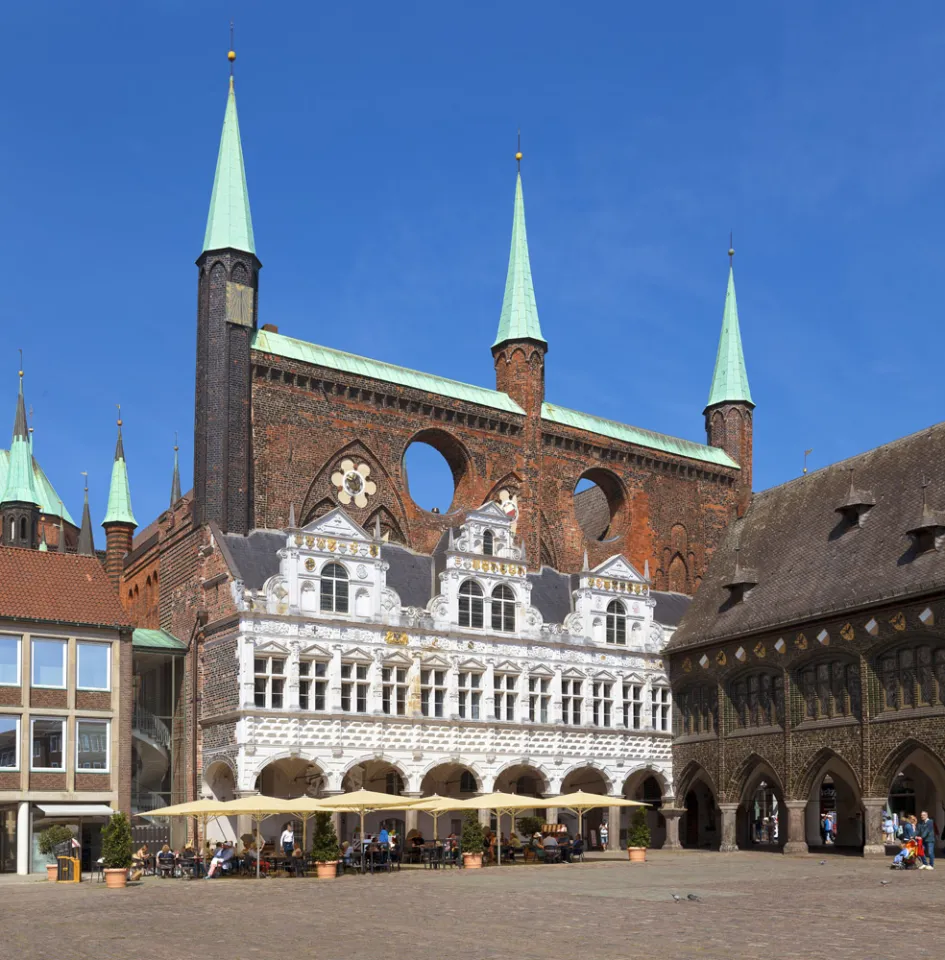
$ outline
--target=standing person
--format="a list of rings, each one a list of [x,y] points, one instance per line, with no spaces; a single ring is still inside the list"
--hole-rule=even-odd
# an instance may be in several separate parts
[[[599,832],[601,848],[605,851],[607,849],[609,834],[609,830],[607,821],[603,821],[600,827],[600,831]]]
[[[927,811],[922,811],[916,828],[917,836],[922,840],[924,851],[920,868],[927,869],[934,869],[935,848],[936,838],[934,823],[928,816]]]
[[[912,822],[912,818],[908,816],[903,816],[901,823],[901,839],[905,841],[912,840],[915,836],[915,829]]]
[[[292,857],[295,846],[294,830],[291,822],[286,822],[280,837],[280,844],[286,858]]]

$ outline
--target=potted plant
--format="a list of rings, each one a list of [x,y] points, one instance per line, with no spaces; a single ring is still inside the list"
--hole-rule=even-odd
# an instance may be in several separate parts
[[[462,829],[462,851],[464,867],[477,869],[482,867],[482,853],[484,845],[484,832],[476,811],[470,811],[465,814]]]
[[[646,807],[637,807],[632,817],[627,837],[628,855],[631,863],[640,862],[645,862],[646,856],[646,848],[650,845],[651,835],[646,818]]]
[[[102,830],[102,861],[107,888],[122,888],[126,886],[128,871],[132,863],[132,851],[133,841],[129,821],[123,812],[115,812]]]
[[[55,852],[60,845],[73,839],[73,831],[66,826],[57,824],[47,828],[40,833],[38,839],[40,852],[49,859],[46,867],[48,880],[57,881],[58,865]]]
[[[315,813],[313,830],[312,857],[316,863],[316,871],[318,879],[330,879],[336,877],[339,852],[339,844],[330,813],[324,812]]]

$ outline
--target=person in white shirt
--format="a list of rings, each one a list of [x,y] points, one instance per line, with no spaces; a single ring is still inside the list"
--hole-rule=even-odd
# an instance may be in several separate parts
[[[600,840],[600,844],[603,849],[607,849],[607,845],[609,834],[609,830],[607,822],[605,820],[601,825],[599,833]]]
[[[286,857],[291,857],[294,851],[295,845],[294,831],[291,822],[286,822],[280,837],[280,844]]]

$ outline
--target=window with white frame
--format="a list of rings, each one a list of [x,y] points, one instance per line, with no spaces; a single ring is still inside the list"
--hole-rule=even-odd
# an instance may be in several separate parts
[[[45,639],[33,639],[32,644],[32,685],[39,687],[66,688],[66,652],[67,644],[65,640]]]
[[[64,719],[40,718],[32,718],[31,723],[31,735],[32,749],[31,770],[42,770],[61,771],[65,769],[64,758],[65,724]]]
[[[459,626],[463,627],[482,628],[484,624],[484,608],[483,591],[480,585],[472,580],[466,580],[460,585],[458,601]]]
[[[515,632],[515,599],[514,592],[507,585],[499,585],[493,590],[491,598],[491,621],[493,630],[504,632]]]
[[[421,711],[423,716],[427,717],[442,718],[444,714],[444,709],[446,693],[446,670],[438,668],[423,668],[421,672]]]
[[[402,716],[406,716],[407,682],[407,667],[384,666],[382,670],[382,707],[384,714]]]
[[[299,666],[299,705],[301,710],[324,711],[327,707],[327,678],[328,664],[325,660],[307,659],[301,659]]]
[[[342,565],[335,563],[329,563],[322,569],[320,583],[320,609],[324,612],[347,613],[349,609],[349,584],[347,572]]]
[[[254,660],[254,684],[255,706],[260,708],[275,709],[282,709],[284,701],[285,669],[286,661],[284,657],[276,656],[257,656]]]
[[[459,690],[458,703],[459,717],[467,719],[480,720],[481,688],[482,673],[475,671],[460,671],[458,675],[458,686]]]
[[[531,676],[528,681],[529,695],[529,718],[531,722],[549,723],[550,692],[550,678]]]
[[[341,709],[346,712],[366,713],[368,700],[368,664],[353,661],[342,662],[341,669]]]
[[[671,705],[669,688],[660,686],[654,686],[651,691],[652,721],[652,728],[657,731],[669,732],[670,728],[670,709]]]
[[[592,681],[592,710],[593,722],[594,726],[610,727],[612,723],[612,704],[611,700],[612,688],[612,683],[605,681]]]
[[[623,683],[623,723],[626,728],[634,730],[642,729],[643,688],[641,684]]]
[[[610,644],[626,645],[627,639],[627,619],[626,610],[622,602],[618,600],[611,600],[606,609],[606,642]]]
[[[19,768],[19,720],[16,716],[0,715],[0,770],[15,770]]]
[[[83,690],[91,690],[106,691],[110,690],[110,675],[111,645],[106,643],[99,643],[78,641],[77,646],[77,688]]]
[[[582,724],[583,706],[583,681],[576,679],[562,679],[562,722],[571,725],[578,725]]]
[[[497,672],[494,676],[494,693],[495,715],[497,720],[515,721],[515,709],[517,698],[517,675],[512,673],[501,673]]]
[[[0,686],[19,686],[21,682],[20,672],[21,668],[21,638],[13,636],[0,636]]]
[[[110,728],[109,721],[77,719],[76,724],[76,770],[107,772],[109,768],[109,742]]]

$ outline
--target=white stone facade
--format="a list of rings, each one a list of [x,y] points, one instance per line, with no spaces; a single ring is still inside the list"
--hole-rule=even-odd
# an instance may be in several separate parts
[[[409,794],[516,789],[520,775],[531,778],[532,790],[544,796],[602,780],[594,791],[623,796],[629,780],[645,771],[656,778],[665,797],[672,795],[670,693],[661,653],[672,631],[654,622],[648,581],[619,555],[579,576],[571,593],[571,612],[562,623],[548,623],[532,602],[533,588],[504,510],[489,503],[469,517],[445,551],[434,557],[439,591],[423,608],[405,607],[388,582],[382,543],[352,522],[340,508],[300,530],[288,531],[278,573],[256,592],[234,585],[240,617],[237,645],[240,702],[235,721],[235,743],[224,749],[239,794],[260,789],[260,777],[274,761],[300,761],[319,772],[291,791],[327,794],[364,785],[380,790],[383,770],[401,777],[395,788]],[[440,766],[470,773],[453,790],[436,775]],[[214,764],[214,750],[204,750],[204,771]]]

